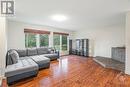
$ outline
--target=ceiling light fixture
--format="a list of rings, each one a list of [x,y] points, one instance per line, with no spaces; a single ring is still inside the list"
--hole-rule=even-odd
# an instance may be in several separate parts
[[[58,15],[53,15],[51,18],[56,21],[61,22],[67,20],[67,17],[63,15],[57,14]]]

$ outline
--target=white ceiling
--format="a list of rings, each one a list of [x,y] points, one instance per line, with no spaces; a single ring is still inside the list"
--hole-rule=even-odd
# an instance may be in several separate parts
[[[124,24],[125,20],[125,14],[129,9],[130,11],[130,0],[15,0],[15,13],[16,13],[14,17],[10,17],[11,20],[21,21],[35,24],[51,26],[60,28],[72,30],[83,29],[90,27],[106,26],[118,24]],[[62,14],[68,17],[68,20],[61,22],[56,22],[49,17],[55,14]]]

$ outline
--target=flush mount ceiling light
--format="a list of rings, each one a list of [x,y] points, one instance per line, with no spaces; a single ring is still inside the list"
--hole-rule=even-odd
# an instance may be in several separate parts
[[[54,15],[51,17],[53,20],[61,22],[67,20],[67,17],[63,15],[57,14],[55,15]]]

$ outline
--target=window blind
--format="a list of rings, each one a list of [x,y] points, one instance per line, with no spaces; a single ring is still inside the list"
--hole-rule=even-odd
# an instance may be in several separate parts
[[[33,29],[26,29],[25,27],[24,32],[24,33],[28,33],[41,34],[50,34],[50,31],[39,30]]]

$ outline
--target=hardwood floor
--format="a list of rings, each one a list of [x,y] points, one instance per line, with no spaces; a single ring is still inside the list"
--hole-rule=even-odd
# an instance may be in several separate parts
[[[59,61],[55,61],[51,62],[51,65],[49,69],[46,69],[40,70],[38,76],[33,78],[27,79],[23,81],[21,81],[11,86],[12,87],[130,87],[130,76],[121,73],[121,72],[114,70],[110,69],[106,69],[102,67],[98,64],[93,61],[92,58],[88,58],[71,55],[70,56],[66,56],[61,58]]]

